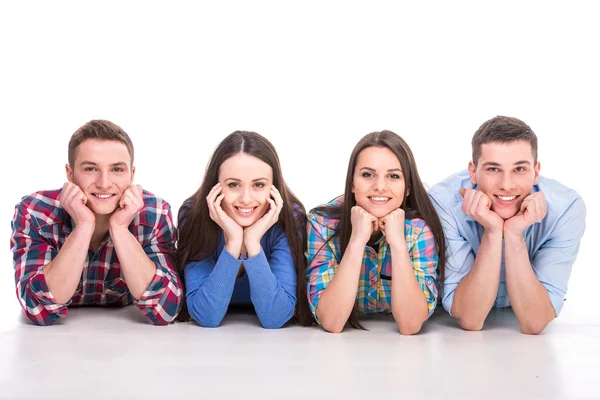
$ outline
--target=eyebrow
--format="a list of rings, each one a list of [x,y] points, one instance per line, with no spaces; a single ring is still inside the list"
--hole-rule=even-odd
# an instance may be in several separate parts
[[[257,178],[252,180],[252,182],[258,182],[256,181],[266,180],[268,181],[269,179],[265,177],[260,177],[262,178]],[[230,180],[238,182],[241,182],[241,179],[237,178],[226,178],[225,181],[229,181]]]
[[[489,166],[500,167],[501,165],[500,163],[494,162],[492,161],[482,162],[482,166]],[[512,165],[521,165],[526,164],[531,165],[531,162],[526,160],[521,160],[516,162]]]
[[[80,166],[99,166],[99,164],[91,161],[82,161],[80,164]],[[113,167],[117,166],[122,167],[127,167],[127,163],[122,161],[114,163],[110,164],[109,163],[109,167]]]
[[[373,171],[371,172],[376,172],[376,170],[370,167],[363,167],[359,170],[361,171],[364,170]],[[403,171],[399,168],[395,168],[391,169],[388,169],[387,172],[394,172],[396,171],[401,172]]]

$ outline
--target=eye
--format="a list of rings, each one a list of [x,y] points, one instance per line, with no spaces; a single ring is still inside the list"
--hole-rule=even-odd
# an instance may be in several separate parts
[[[86,172],[92,172],[96,171],[96,168],[94,167],[85,167],[84,170]]]
[[[120,167],[115,167],[111,170],[114,172],[121,173],[119,172],[124,172],[124,169]]]
[[[265,183],[263,182],[257,182],[253,185],[257,188],[260,188],[261,189],[265,187]]]
[[[518,172],[525,172],[526,170],[526,168],[524,167],[519,167],[515,168],[515,171]]]
[[[487,171],[490,172],[497,172],[499,171],[498,168],[494,167],[491,167],[487,168]]]
[[[389,177],[392,179],[397,180],[395,179],[399,179],[401,178],[399,174],[392,173],[388,175],[390,176]]]
[[[230,182],[228,185],[229,188],[234,189],[239,187],[240,186],[238,182]]]
[[[373,173],[365,171],[363,172],[362,172],[361,176],[364,178],[370,178],[374,176]]]

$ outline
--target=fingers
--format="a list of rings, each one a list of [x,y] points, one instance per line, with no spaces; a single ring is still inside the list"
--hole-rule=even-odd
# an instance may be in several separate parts
[[[271,195],[275,201],[275,202],[279,208],[282,208],[283,206],[283,199],[280,193],[276,187],[275,186],[271,186]]]
[[[471,217],[475,218],[479,216],[484,215],[489,211],[491,206],[491,202],[488,196],[481,192],[477,190],[470,189],[466,189],[464,192],[461,190],[464,199],[462,208],[465,213]]]
[[[63,189],[60,196],[60,202],[68,207],[73,204],[80,203],[85,205],[87,202],[87,198],[81,189],[77,185],[70,182],[66,182],[63,186]]]
[[[475,215],[484,215],[490,210],[491,206],[491,201],[488,196],[481,192],[478,192],[476,196],[477,197],[477,201],[476,205],[474,209],[475,211]]]
[[[222,187],[220,183],[217,183],[217,184],[213,186],[206,198],[206,199],[209,205],[215,202],[216,198],[221,191],[222,191]]]
[[[209,193],[206,198],[210,218],[217,223],[218,214],[217,213],[216,206],[217,198],[219,206],[224,196],[222,193],[219,197],[219,194],[222,190],[220,183],[216,183],[213,187]]]
[[[532,222],[542,220],[545,216],[547,211],[547,207],[545,197],[542,192],[537,192],[526,197],[521,204],[520,208],[520,212],[526,215],[527,219]]]
[[[283,199],[280,193],[276,187],[272,185],[270,192],[271,195],[273,199],[269,198],[266,200],[268,200],[271,207],[270,211],[269,212],[273,211],[274,213],[273,215],[275,219],[275,221],[277,220],[281,211],[283,207]]]
[[[137,210],[141,210],[144,204],[143,195],[143,191],[140,185],[132,185],[124,192],[119,201],[119,205],[121,209],[127,209],[132,208]]]
[[[215,200],[212,204],[212,206],[214,210],[215,218],[216,216],[215,222],[222,221],[225,214],[225,213],[221,205],[221,203],[225,196],[225,194],[221,194],[217,196]]]

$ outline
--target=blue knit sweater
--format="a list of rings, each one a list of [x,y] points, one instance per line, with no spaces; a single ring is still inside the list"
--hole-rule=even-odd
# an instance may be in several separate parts
[[[224,235],[221,233],[216,252],[208,258],[201,261],[189,262],[185,267],[186,302],[190,315],[200,325],[206,327],[217,327],[224,317],[230,304],[253,304],[258,317],[264,328],[280,328],[293,316],[296,300],[296,274],[288,242],[285,234],[276,223],[261,238],[261,252],[253,257],[245,259],[237,259],[225,249]],[[242,262],[246,273],[237,279],[239,268]]]

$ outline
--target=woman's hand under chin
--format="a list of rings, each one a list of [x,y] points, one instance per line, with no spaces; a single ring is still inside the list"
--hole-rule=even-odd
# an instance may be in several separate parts
[[[270,192],[271,197],[266,198],[270,205],[269,210],[259,219],[253,224],[243,229],[243,241],[249,258],[257,255],[260,253],[261,249],[260,241],[266,232],[277,222],[283,206],[283,200],[279,192],[275,186],[272,186]]]

